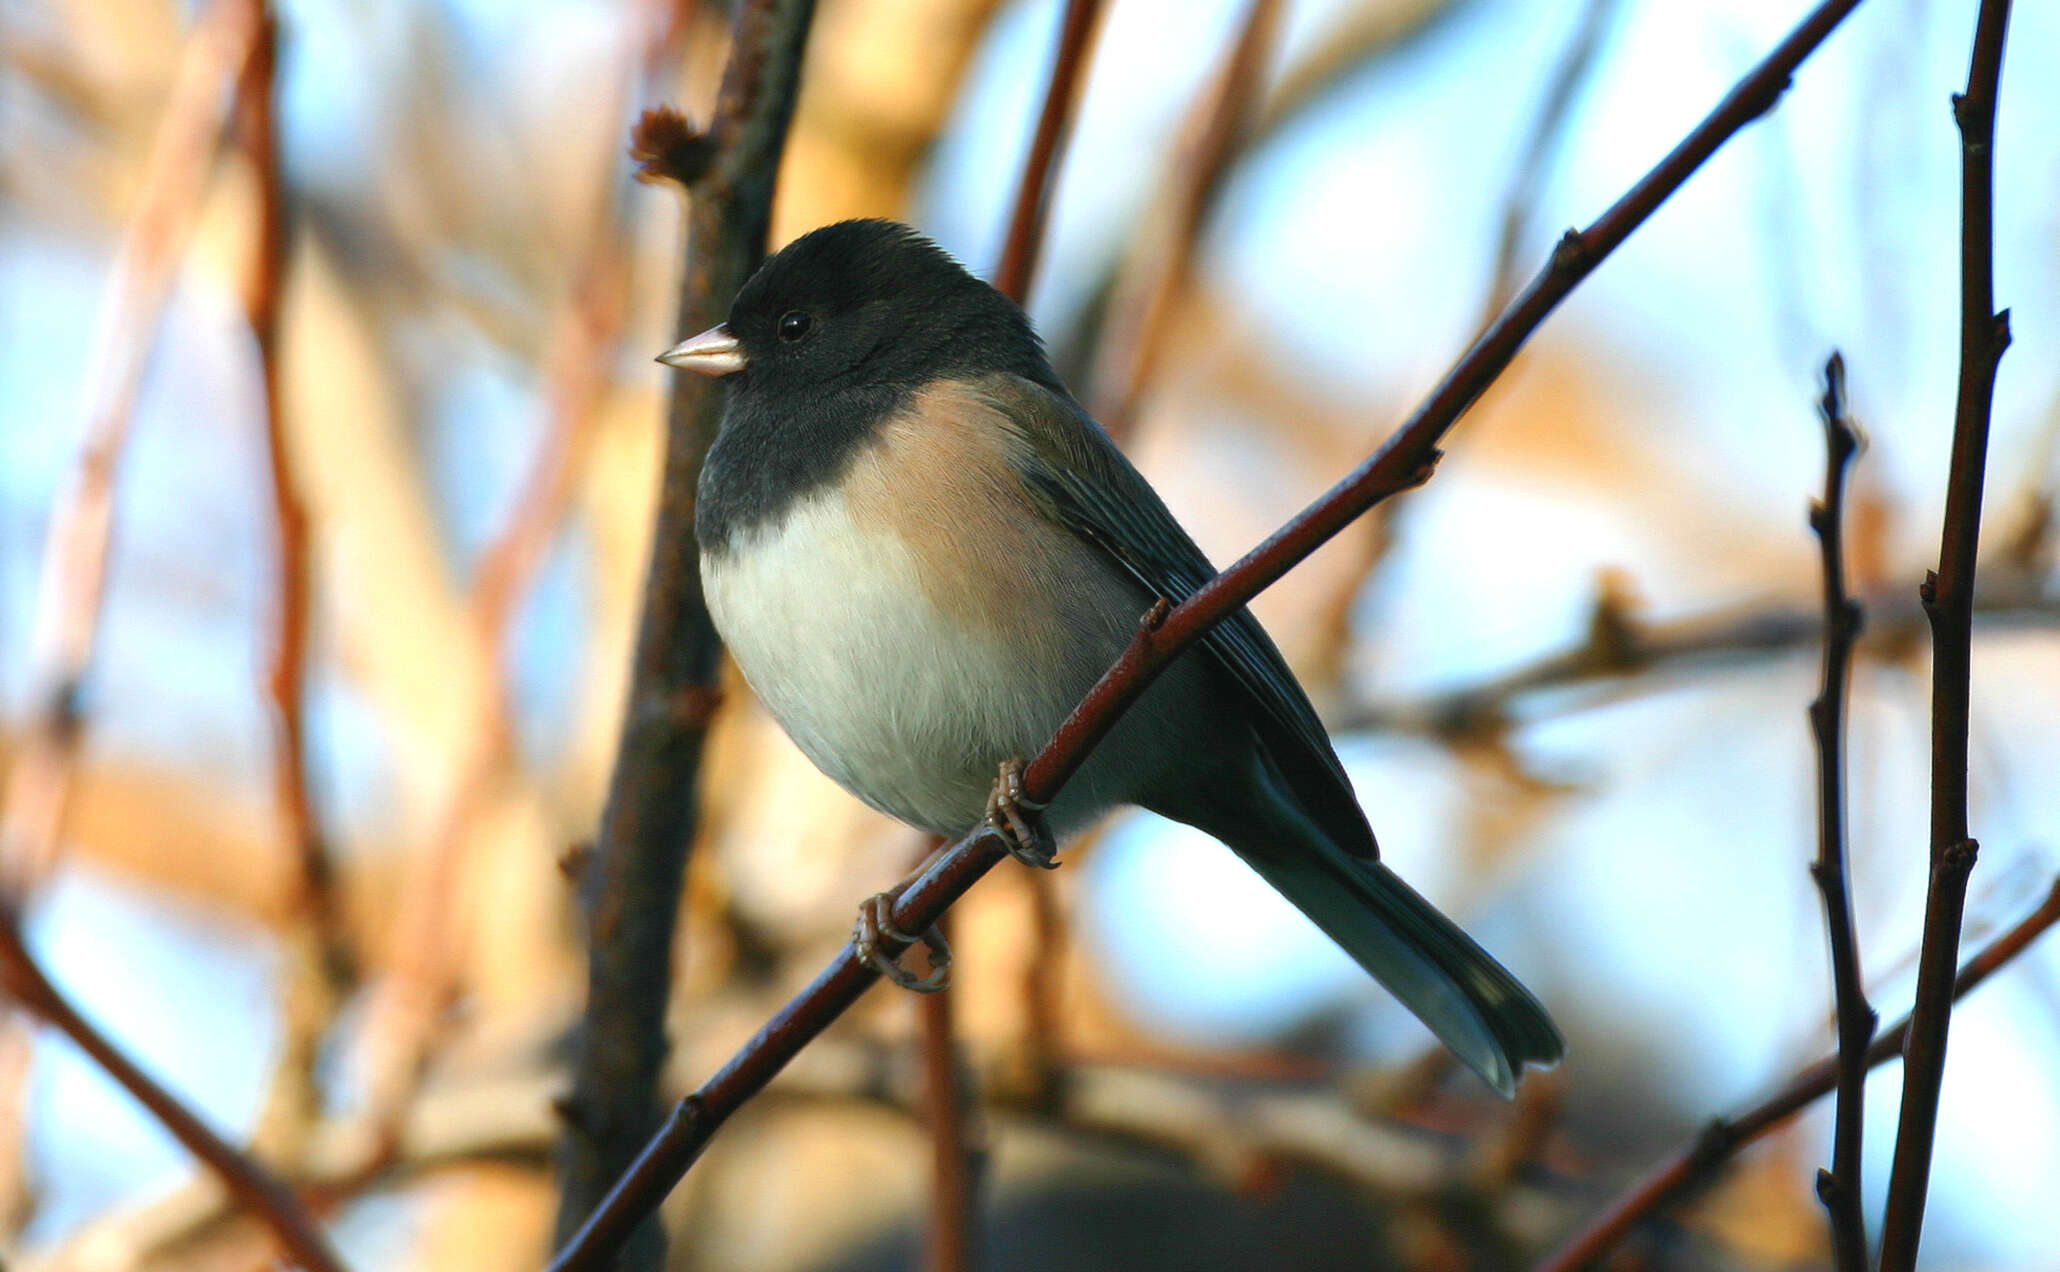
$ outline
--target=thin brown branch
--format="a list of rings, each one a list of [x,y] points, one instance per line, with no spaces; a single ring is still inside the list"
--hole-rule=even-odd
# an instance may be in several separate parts
[[[1429,479],[1438,457],[1437,443],[1502,372],[1547,316],[1729,138],[1775,105],[1796,69],[1860,1],[1827,0],[1758,64],[1677,147],[1584,231],[1569,231],[1531,285],[1452,367],[1431,395],[1372,457],[1269,539],[1175,607],[1162,599],[1140,623],[1131,644],[1023,773],[1023,792],[1033,801],[1049,801],[1119,716],[1177,654],[1377,503]],[[870,988],[879,975],[849,946],[699,1090],[682,1100],[607,1198],[551,1264],[555,1272],[603,1265],[691,1165],[723,1122]],[[899,894],[888,918],[902,932],[923,932],[1007,853],[996,837],[984,829],[970,833]],[[899,942],[888,941],[888,956],[899,953]]]
[[[1053,67],[1013,204],[1002,256],[991,281],[997,289],[1021,302],[1027,300],[1028,286],[1042,248],[1044,224],[1057,169],[1062,159],[1079,88],[1101,6],[1100,0],[1066,0]]]
[[[1865,997],[1850,898],[1846,845],[1847,825],[1844,790],[1844,727],[1853,649],[1862,623],[1862,609],[1847,595],[1843,551],[1843,521],[1848,471],[1860,441],[1848,415],[1843,359],[1835,352],[1825,366],[1825,389],[1819,407],[1827,441],[1824,495],[1810,510],[1809,522],[1821,549],[1825,635],[1820,690],[1808,711],[1817,757],[1819,842],[1811,874],[1822,896],[1832,972],[1837,1024],[1837,1092],[1832,1166],[1818,1175],[1817,1192],[1828,1214],[1836,1272],[1865,1272],[1867,1244],[1861,1209],[1861,1161],[1866,1053],[1879,1019]]]
[[[1099,13],[1099,0],[1070,0],[1062,15],[1058,44],[1032,142],[1025,155],[993,285],[1021,305],[1026,305],[1040,255],[1051,185],[1070,137],[1070,121]],[[1044,955],[1027,970],[1023,982],[1026,1019],[1034,1023],[1029,1064],[1034,1080],[1041,1083],[1051,1081],[1060,1044],[1054,982],[1049,970],[1058,966],[1057,952],[1064,937],[1053,882],[1045,872],[1037,871],[1025,875],[1042,936],[1053,938],[1044,946]],[[941,1121],[935,1123],[940,1191],[956,1185],[945,1174],[944,1155],[965,1138],[962,1131]],[[930,852],[941,846],[941,841],[931,841]],[[970,1177],[974,1167],[959,1168]],[[942,1234],[933,1234],[933,1243],[943,1239]]]
[[[1745,1146],[1780,1127],[1801,1110],[1836,1089],[1840,1065],[1836,1054],[1820,1059],[1796,1075],[1782,1090],[1747,1111],[1708,1123],[1689,1144],[1650,1171],[1548,1257],[1534,1266],[1531,1272],[1575,1272],[1595,1265],[1642,1221],[1712,1182],[1724,1164]],[[2039,906],[1960,967],[1950,987],[1954,1001],[1965,996],[2060,921],[2060,878],[2056,878]],[[1869,1070],[1901,1056],[1912,1028],[1913,1012],[1874,1038],[1864,1055]]]
[[[235,111],[239,146],[248,157],[257,176],[257,227],[244,304],[258,354],[264,414],[263,433],[267,482],[275,539],[271,657],[264,684],[273,722],[273,787],[297,868],[294,910],[315,933],[326,971],[336,985],[347,978],[350,959],[327,845],[315,807],[308,770],[305,709],[312,589],[310,520],[288,443],[279,357],[281,304],[289,244],[275,117],[277,22],[268,13],[238,88]]]
[[[1217,187],[1251,131],[1268,61],[1276,39],[1282,6],[1275,0],[1251,0],[1220,65],[1189,109],[1173,169],[1144,221],[1144,241],[1124,261],[1097,344],[1091,412],[1118,441],[1128,436],[1167,342],[1173,317],[1192,274],[1194,254],[1210,192]]]
[[[1300,57],[1285,69],[1268,99],[1252,140],[1254,148],[1278,135],[1324,101],[1346,81],[1382,59],[1415,44],[1473,6],[1475,0],[1360,0],[1321,32]]]
[[[1591,623],[1579,642],[1483,680],[1412,699],[1361,703],[1348,706],[1327,721],[1334,731],[1386,731],[1416,733],[1458,742],[1496,739],[1509,729],[1554,711],[1577,708],[1588,701],[1566,692],[1595,684],[1659,687],[1666,683],[1648,672],[1738,666],[1750,661],[1785,655],[1822,639],[1822,611],[1799,606],[1775,605],[1660,622],[1642,621],[1605,598],[1596,605],[1603,619]],[[2060,608],[2048,595],[2042,577],[2014,572],[2004,579],[1987,578],[1976,604],[1976,615],[1994,626],[2060,624]],[[1870,616],[1858,649],[1884,657],[1897,656],[1921,636],[1925,620],[1920,605],[1902,589],[1867,593],[1861,600]]]
[[[32,725],[8,777],[0,826],[0,889],[17,898],[47,872],[57,852],[84,729],[83,686],[95,651],[114,527],[116,479],[151,347],[223,136],[227,89],[239,79],[257,43],[261,6],[253,0],[216,0],[201,15],[182,53],[176,80],[148,157],[136,206],[120,243],[86,371],[85,431],[77,468],[52,513],[41,571],[33,652]]]
[[[1939,565],[1921,590],[1933,637],[1930,875],[1902,1103],[1883,1226],[1881,1264],[1884,1272],[1909,1272],[1915,1265],[1926,1198],[1952,1004],[1950,990],[1968,882],[1978,849],[1968,823],[1968,763],[1972,622],[1980,520],[1994,386],[2000,359],[2010,340],[2008,313],[1995,311],[1993,267],[1994,124],[2009,11],[2009,0],[1983,0],[1978,16],[1966,92],[1952,99],[1962,145],[1960,371]]]
[[[287,1253],[309,1272],[344,1272],[315,1222],[298,1198],[257,1162],[230,1145],[85,1019],[49,980],[25,944],[15,913],[0,914],[0,988],[24,1009],[66,1036],[152,1115],[178,1142],[208,1167],[246,1210],[263,1221]]]
[[[1484,325],[1510,300],[1521,280],[1523,238],[1535,218],[1537,204],[1555,152],[1571,118],[1574,103],[1595,68],[1604,37],[1621,4],[1619,0],[1589,0],[1570,41],[1560,56],[1528,135],[1519,164],[1502,201],[1492,269],[1481,320]]]
[[[369,1153],[390,1154],[458,980],[454,920],[465,852],[514,763],[514,712],[507,654],[515,617],[564,521],[611,378],[621,331],[625,322],[629,208],[612,142],[597,160],[596,178],[602,190],[578,249],[572,283],[552,325],[541,393],[546,411],[542,435],[508,513],[482,552],[466,602],[478,663],[487,670],[485,698],[448,797],[434,819],[432,839],[412,867],[400,917],[396,960],[378,987],[362,1033],[368,1072],[365,1108]],[[610,119],[624,118],[676,30],[675,0],[644,0],[627,11]]]
[[[661,1116],[657,1085],[667,1050],[665,1029],[678,901],[697,820],[700,758],[716,689],[720,644],[701,594],[694,535],[695,490],[703,458],[719,424],[723,395],[699,376],[672,377],[661,486],[627,702],[604,816],[583,887],[589,946],[588,996],[560,1149],[560,1239],[585,1222]],[[683,337],[722,320],[732,298],[766,254],[774,187],[797,93],[801,60],[815,8],[813,0],[753,0],[737,7],[731,46],[708,135],[716,148],[714,161],[690,183],[687,243],[676,326]],[[647,1223],[622,1268],[655,1269],[662,1258],[662,1235]]]
[[[290,248],[286,203],[275,119],[278,22],[268,11],[249,61],[237,85],[234,110],[236,142],[255,176],[255,227],[243,301],[257,354],[263,416],[261,435],[274,544],[271,607],[267,618],[270,659],[260,688],[271,717],[272,801],[291,861],[285,888],[280,1044],[267,1097],[250,1140],[252,1149],[279,1161],[296,1155],[322,1104],[316,1071],[322,1038],[351,979],[354,961],[327,841],[317,813],[309,771],[306,707],[313,580],[309,516],[290,446],[279,357],[281,304]]]
[[[955,1034],[955,990],[947,989],[920,997],[924,1077],[923,1114],[932,1142],[932,1191],[923,1265],[931,1272],[972,1272],[981,1265],[978,1253],[981,1179],[986,1161],[975,1122],[973,1093],[962,1069]],[[939,928],[948,936],[948,921]]]

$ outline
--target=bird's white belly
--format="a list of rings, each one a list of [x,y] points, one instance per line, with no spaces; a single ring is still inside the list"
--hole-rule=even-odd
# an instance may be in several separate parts
[[[742,535],[729,551],[700,561],[711,615],[752,688],[795,742],[819,768],[866,802],[898,818],[941,833],[959,833],[979,820],[1000,761],[1034,754],[1107,659],[1107,651],[1070,648],[1053,634],[1054,616],[1029,595],[1022,599],[1041,629],[1008,639],[970,623],[933,601],[937,580],[905,541],[889,529],[856,521],[844,498],[833,490],[799,499],[779,524]]]

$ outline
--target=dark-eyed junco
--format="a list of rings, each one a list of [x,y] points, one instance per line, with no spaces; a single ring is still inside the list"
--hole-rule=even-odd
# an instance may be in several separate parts
[[[727,411],[700,478],[697,524],[707,605],[750,685],[813,763],[868,804],[915,826],[955,837],[981,822],[999,763],[1039,752],[1075,703],[1124,649],[1141,615],[1159,598],[1182,601],[1214,571],[1151,487],[1060,383],[1023,311],[915,231],[894,222],[862,219],[816,229],[772,256],[738,293],[726,323],[669,349],[662,362],[728,380]],[[1378,861],[1375,840],[1314,709],[1260,624],[1242,609],[1166,670],[1057,796],[1048,819],[1060,837],[1113,806],[1134,804],[1199,828],[1227,845],[1394,993],[1493,1088],[1510,1094],[1526,1064],[1555,1064],[1564,1044],[1539,1002],[1478,945]]]

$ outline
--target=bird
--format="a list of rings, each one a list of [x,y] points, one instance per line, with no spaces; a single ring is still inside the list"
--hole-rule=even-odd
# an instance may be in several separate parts
[[[894,221],[862,218],[815,228],[768,257],[737,292],[724,322],[667,349],[660,362],[719,379],[727,394],[697,483],[695,517],[701,581],[710,617],[754,694],[818,769],[876,810],[935,834],[956,838],[995,818],[996,773],[1038,750],[1130,641],[1142,614],[1195,593],[1216,571],[1164,502],[1060,379],[1024,310],[918,231]],[[1198,829],[1227,846],[1392,993],[1490,1087],[1509,1097],[1527,1067],[1555,1066],[1564,1041],[1536,996],[1380,860],[1375,835],[1311,702],[1260,623],[1243,607],[1173,661],[1042,811],[1043,828],[1060,841],[1114,807],[1137,806]],[[1047,865],[1049,855],[1013,836],[1020,856]],[[1004,792],[1000,812],[1018,830],[1023,820]]]

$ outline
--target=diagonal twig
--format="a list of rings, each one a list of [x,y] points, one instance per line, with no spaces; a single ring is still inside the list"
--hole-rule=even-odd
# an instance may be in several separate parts
[[[583,883],[589,947],[588,991],[560,1155],[560,1237],[582,1225],[659,1118],[658,1083],[667,1047],[664,1028],[678,899],[698,813],[697,776],[707,726],[715,703],[720,646],[701,593],[693,528],[696,480],[722,410],[721,391],[698,376],[672,377],[661,487],[625,713],[602,825]],[[649,112],[636,128],[632,149],[650,178],[678,181],[691,195],[676,326],[683,336],[721,321],[734,294],[766,253],[772,195],[797,92],[801,58],[815,8],[813,0],[753,0],[738,7],[714,117],[705,133],[697,133],[674,111]],[[647,1226],[631,1268],[658,1267],[663,1243],[655,1224]]]
[[[1822,1058],[1797,1074],[1783,1089],[1747,1111],[1709,1122],[1690,1143],[1649,1172],[1549,1256],[1532,1267],[1531,1272],[1578,1272],[1597,1263],[1643,1220],[1709,1183],[1735,1153],[1788,1121],[1794,1114],[1836,1089],[1841,1059],[1836,1054]],[[2060,878],[2055,879],[2041,904],[1960,968],[1950,987],[1954,1001],[1965,996],[2060,921]],[[1865,1052],[1865,1068],[1872,1069],[1901,1056],[1912,1028],[1914,1011],[1875,1037]]]
[[[1828,1215],[1836,1272],[1864,1272],[1868,1247],[1861,1211],[1861,1161],[1866,1053],[1879,1019],[1865,997],[1850,898],[1844,778],[1844,727],[1853,649],[1862,624],[1862,610],[1846,591],[1842,535],[1847,475],[1860,441],[1848,415],[1843,358],[1835,352],[1825,366],[1825,389],[1819,407],[1826,438],[1825,494],[1810,508],[1809,521],[1821,549],[1824,616],[1824,646],[1820,692],[1807,711],[1817,751],[1819,852],[1810,869],[1823,903],[1832,970],[1837,1023],[1837,1092],[1832,1166],[1819,1172],[1816,1189]]]
[[[1952,98],[1962,146],[1960,369],[1939,565],[1921,587],[1933,640],[1930,875],[1903,1094],[1882,1233],[1881,1264],[1884,1272],[1908,1272],[1916,1265],[1951,1014],[1951,985],[1968,882],[1978,849],[1968,824],[1969,711],[1973,607],[1980,518],[1993,394],[1998,365],[2010,338],[2008,312],[1994,309],[1993,255],[1994,133],[1999,82],[2010,6],[2007,0],[1983,0],[1978,15],[1966,92]]]
[[[1175,165],[1145,220],[1138,245],[1124,258],[1096,345],[1090,412],[1119,443],[1128,436],[1165,346],[1174,317],[1193,270],[1193,257],[1209,200],[1250,133],[1269,57],[1276,40],[1282,6],[1277,0],[1251,0],[1219,67],[1188,110]]]
[[[77,467],[52,514],[42,562],[34,639],[33,722],[0,799],[0,874],[7,892],[17,897],[48,871],[58,848],[84,726],[83,683],[94,655],[114,530],[116,479],[151,347],[223,137],[228,87],[239,79],[257,43],[262,6],[254,0],[215,0],[201,15],[183,51],[176,79],[148,157],[134,213],[123,234],[86,371],[85,433]]]
[[[281,1246],[308,1272],[343,1272],[343,1266],[329,1248],[314,1219],[294,1193],[255,1160],[233,1147],[84,1018],[43,972],[25,943],[16,911],[0,910],[0,987],[17,1004],[66,1036],[150,1113],[183,1146],[212,1171],[243,1208],[267,1225]]]
[[[1826,0],[1745,77],[1665,158],[1585,230],[1568,232],[1534,281],[1457,362],[1427,399],[1377,452],[1317,502],[1175,608],[1162,599],[1141,622],[1129,647],[1023,772],[1023,790],[1031,801],[1048,801],[1120,715],[1173,657],[1381,500],[1428,480],[1437,458],[1437,443],[1505,368],[1548,315],[1730,137],[1775,106],[1796,69],[1860,1]],[[552,1262],[554,1272],[602,1265],[691,1165],[723,1122],[870,988],[879,975],[848,946],[697,1091],[681,1101],[601,1206]],[[1008,852],[991,833],[981,829],[965,837],[899,894],[887,918],[902,932],[923,932]],[[906,947],[889,940],[889,956]]]
[[[1043,230],[1056,170],[1062,158],[1079,89],[1102,0],[1067,0],[1051,77],[1012,206],[1009,235],[991,281],[997,289],[1021,302],[1027,299],[1028,286],[1043,244]]]
[[[1623,0],[1588,0],[1574,33],[1556,65],[1525,142],[1520,162],[1502,201],[1492,268],[1480,323],[1485,324],[1510,300],[1521,280],[1521,250],[1525,234],[1532,222],[1554,153],[1573,113],[1572,109],[1597,62],[1605,35]]]

